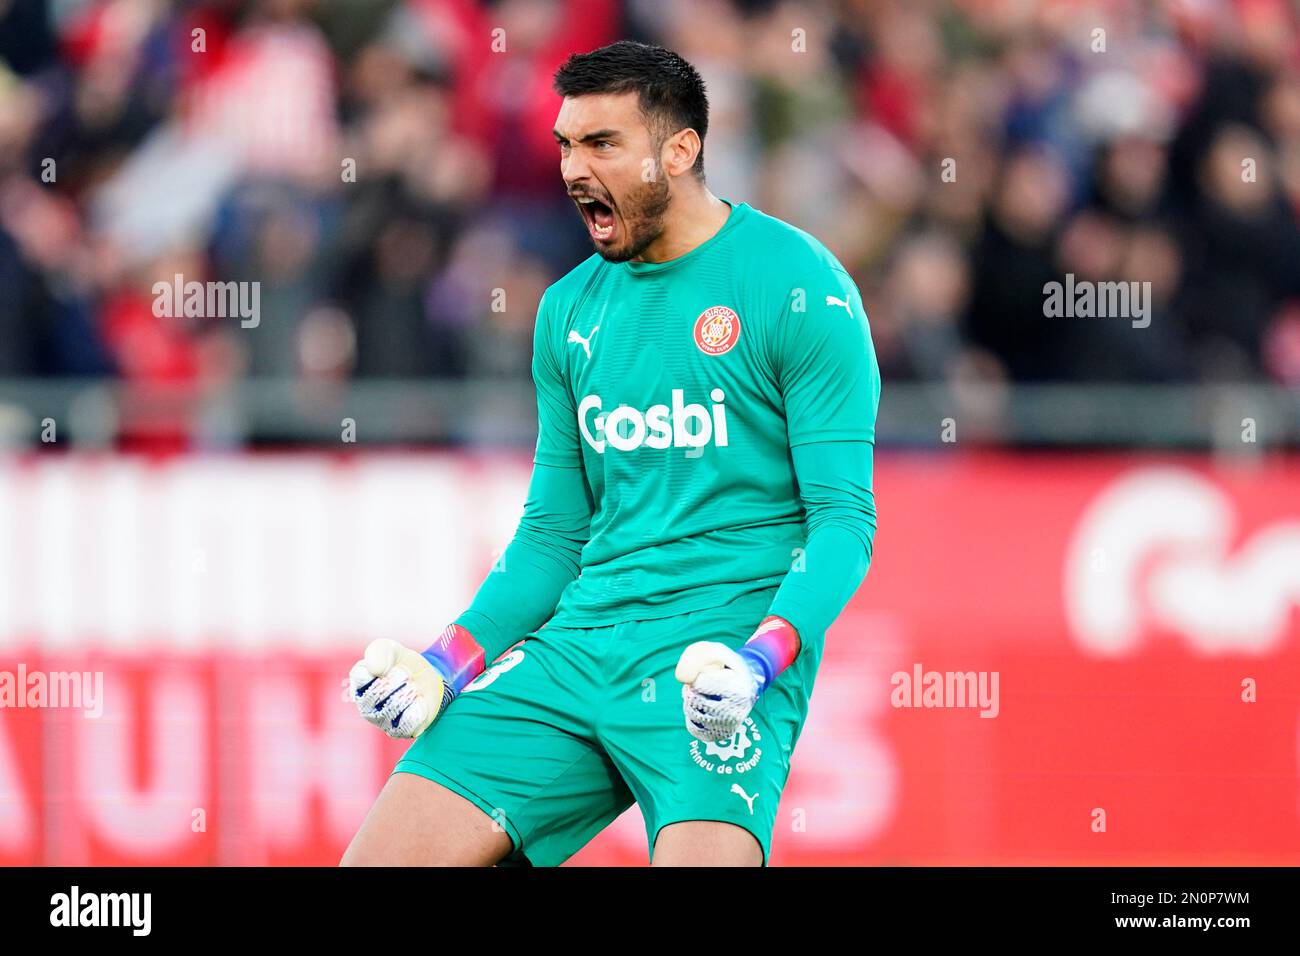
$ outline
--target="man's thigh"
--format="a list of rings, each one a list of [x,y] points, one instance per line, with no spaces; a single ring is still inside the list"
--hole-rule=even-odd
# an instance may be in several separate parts
[[[745,828],[729,823],[710,820],[694,820],[670,824],[659,830],[653,853],[653,866],[691,866],[758,867],[764,864],[764,849],[754,834]]]
[[[491,866],[505,858],[512,850],[511,839],[502,828],[494,826],[491,818],[472,802],[429,779],[408,773],[395,773],[390,777],[343,857],[341,866]]]
[[[504,847],[505,852],[487,860],[512,865],[557,865],[572,855],[631,804],[632,794],[592,734],[593,716],[603,692],[598,661],[606,629],[546,629],[501,657],[462,692],[397,763],[393,779],[415,775],[440,786],[474,808],[496,838],[490,847]],[[463,840],[473,846],[477,820]]]

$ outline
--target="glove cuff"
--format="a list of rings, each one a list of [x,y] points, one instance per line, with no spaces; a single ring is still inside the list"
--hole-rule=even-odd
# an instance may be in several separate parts
[[[440,635],[436,642],[421,653],[444,677],[444,705],[460,693],[465,686],[485,669],[486,657],[484,649],[466,629],[456,624],[450,624]]]
[[[796,630],[788,621],[773,615],[766,618],[746,644],[738,652],[749,666],[757,681],[759,694],[786,668],[795,660],[799,646],[799,638]]]

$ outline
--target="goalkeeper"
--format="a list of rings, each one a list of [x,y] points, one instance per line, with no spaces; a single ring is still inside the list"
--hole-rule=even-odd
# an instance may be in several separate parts
[[[836,259],[812,237],[745,204],[715,198],[704,185],[702,151],[709,118],[703,84],[690,64],[663,48],[624,42],[570,58],[555,76],[563,102],[554,129],[564,181],[597,252],[546,291],[538,308],[532,361],[540,428],[528,495],[517,533],[467,609],[423,654],[384,639],[373,643],[351,672],[351,689],[362,715],[392,736],[414,738],[346,853],[344,864],[557,865],[572,855],[635,801],[641,809],[654,865],[765,865],[777,811],[829,628],[867,573],[876,521],[872,490],[872,455],[880,382],[865,311],[854,283]]]

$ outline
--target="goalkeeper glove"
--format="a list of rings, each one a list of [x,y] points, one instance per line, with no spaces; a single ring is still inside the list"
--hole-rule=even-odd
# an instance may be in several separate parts
[[[437,641],[423,653],[417,653],[392,639],[377,639],[367,647],[364,657],[352,667],[349,677],[352,694],[362,717],[394,738],[415,738],[424,732],[470,680],[484,670],[485,652],[468,631],[454,624],[446,628]]]
[[[693,643],[685,649],[676,668],[676,678],[683,683],[683,708],[688,731],[698,739],[709,742],[729,739],[739,730],[762,691],[793,661],[799,650],[799,639],[796,629],[781,617],[769,616],[762,623],[748,642],[737,651],[721,643],[706,641]]]

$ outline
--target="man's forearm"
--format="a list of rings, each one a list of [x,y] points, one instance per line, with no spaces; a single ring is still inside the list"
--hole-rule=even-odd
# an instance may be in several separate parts
[[[474,634],[484,648],[489,661],[527,634],[537,629],[553,615],[563,590],[577,577],[564,560],[558,560],[535,546],[515,538],[503,553],[499,567],[488,574],[468,609],[453,622]]]
[[[807,512],[807,540],[800,562],[785,576],[768,613],[789,623],[802,643],[822,640],[827,629],[841,613],[865,577],[871,560],[876,521],[872,481],[872,445],[867,442],[821,442],[798,445],[792,450],[802,498]],[[770,656],[779,661],[786,658],[791,638],[775,627],[764,642],[761,630],[750,641],[775,645]]]
[[[849,602],[864,578],[869,566],[871,553],[869,545],[863,543],[859,531],[831,524],[809,535],[803,558],[802,570],[792,570],[780,586],[769,612],[788,621],[801,633],[813,640],[823,635]]]
[[[523,517],[512,541],[481,585],[471,605],[454,623],[467,630],[482,647],[488,662],[530,632],[536,630],[553,615],[563,590],[579,575],[582,548],[590,534],[591,504],[582,469],[548,466],[535,464]]]

